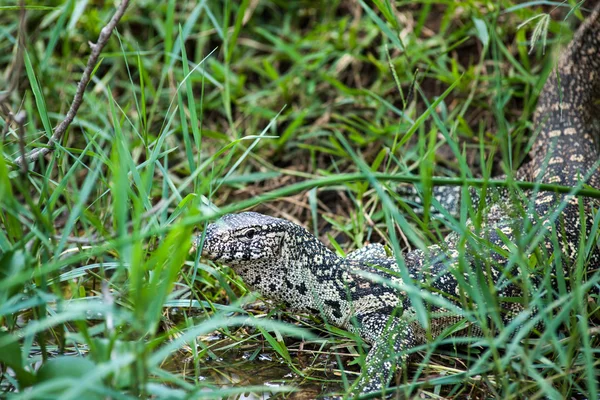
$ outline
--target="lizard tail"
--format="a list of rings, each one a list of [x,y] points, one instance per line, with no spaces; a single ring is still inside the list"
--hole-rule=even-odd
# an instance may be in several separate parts
[[[533,161],[532,178],[547,183],[574,185],[580,180],[582,174],[586,174],[598,159],[598,144],[600,140],[600,129],[593,122],[600,115],[597,102],[600,97],[600,0],[586,1],[586,5],[593,5],[594,9],[589,17],[585,20],[577,31],[570,45],[562,53],[556,70],[551,75],[542,90],[534,117],[534,123],[539,134],[533,146],[531,154]],[[596,172],[587,183],[600,188],[600,178]]]

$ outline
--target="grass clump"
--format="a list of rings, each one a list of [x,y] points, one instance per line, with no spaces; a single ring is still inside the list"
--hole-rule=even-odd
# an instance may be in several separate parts
[[[346,253],[369,241],[387,243],[396,253],[439,242],[452,230],[468,241],[466,220],[481,221],[486,210],[468,202],[467,186],[492,187],[491,177],[513,170],[525,160],[534,133],[531,121],[537,94],[554,66],[549,48],[569,42],[572,25],[561,19],[576,5],[499,2],[370,2],[341,0],[332,2],[136,2],[131,4],[100,56],[78,114],[54,152],[22,170],[11,162],[24,151],[43,146],[70,106],[93,41],[114,12],[114,4],[56,0],[45,6],[25,4],[25,18],[17,1],[0,6],[1,107],[0,208],[0,340],[1,388],[8,397],[43,398],[61,392],[61,398],[89,397],[236,398],[246,393],[312,397],[332,392],[347,392],[365,355],[350,333],[323,324],[312,316],[293,315],[255,298],[229,269],[207,264],[191,248],[191,237],[219,214],[250,208],[307,225],[333,248]],[[532,316],[524,315],[497,333],[489,326],[480,339],[443,337],[417,350],[421,354],[396,382],[406,396],[523,398],[597,397],[598,331],[587,305],[599,276],[583,278],[586,256],[596,244],[594,231],[574,267],[565,265],[560,292],[533,293],[527,301],[540,312]],[[559,255],[542,255],[526,250],[543,235],[531,228],[509,255],[517,270],[543,274]],[[495,304],[493,285],[479,292],[471,289],[465,281],[468,311],[466,320],[485,324],[499,312],[480,305]],[[431,196],[431,186],[448,183],[464,186],[458,217],[448,214]],[[417,183],[426,204],[434,206],[442,218],[414,213],[391,180]],[[502,183],[515,196],[523,196],[511,173]],[[55,374],[43,372],[53,359]],[[13,117],[22,111],[25,119],[20,125]],[[536,336],[539,321],[547,327]]]

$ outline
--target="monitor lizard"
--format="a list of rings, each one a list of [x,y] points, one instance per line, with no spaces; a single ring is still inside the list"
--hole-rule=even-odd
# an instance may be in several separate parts
[[[521,302],[503,302],[502,298],[519,298],[524,295],[519,284],[512,283],[506,278],[521,272],[509,259],[517,244],[519,235],[526,225],[547,231],[537,249],[552,254],[555,243],[560,243],[564,266],[572,265],[579,255],[582,232],[590,233],[597,204],[595,200],[546,191],[533,191],[534,204],[520,204],[521,215],[508,205],[515,200],[501,191],[500,200],[488,207],[483,229],[476,231],[472,223],[467,225],[472,232],[484,237],[487,249],[468,241],[464,249],[459,248],[460,235],[451,232],[441,243],[401,255],[402,263],[387,254],[381,245],[370,245],[346,257],[338,256],[304,228],[286,220],[252,212],[226,215],[206,228],[202,254],[208,259],[231,266],[249,287],[272,299],[285,303],[290,310],[318,315],[331,324],[354,332],[372,346],[357,386],[362,393],[377,391],[385,387],[397,366],[406,360],[407,350],[434,338],[447,328],[465,319],[463,315],[431,304],[429,326],[425,329],[417,320],[411,297],[402,288],[416,287],[444,297],[460,307],[461,285],[470,282],[464,269],[459,273],[459,250],[464,251],[468,271],[479,271],[496,285],[497,301],[506,322],[524,310]],[[520,179],[568,186],[587,185],[600,189],[600,174],[597,169],[600,127],[597,123],[600,93],[600,2],[580,27],[541,91],[533,121],[537,135],[530,153],[531,161],[515,173]],[[600,253],[595,245],[586,257],[589,274],[599,268]],[[535,288],[541,278],[534,275],[529,278]],[[469,335],[478,335],[478,327],[470,327]]]

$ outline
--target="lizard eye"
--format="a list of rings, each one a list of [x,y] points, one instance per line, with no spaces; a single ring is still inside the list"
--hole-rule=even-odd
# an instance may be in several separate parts
[[[254,229],[250,229],[246,231],[244,235],[246,239],[253,239],[256,233],[256,230]]]

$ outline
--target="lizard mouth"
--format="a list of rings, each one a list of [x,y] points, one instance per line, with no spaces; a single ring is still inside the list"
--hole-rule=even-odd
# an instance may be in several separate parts
[[[191,246],[192,251],[198,251],[198,250],[202,245],[201,251],[201,255],[206,258],[209,254],[206,248],[207,248],[206,243],[206,236],[204,239],[204,244],[202,238],[203,234],[197,234],[199,235],[195,235],[192,239],[192,248]]]

